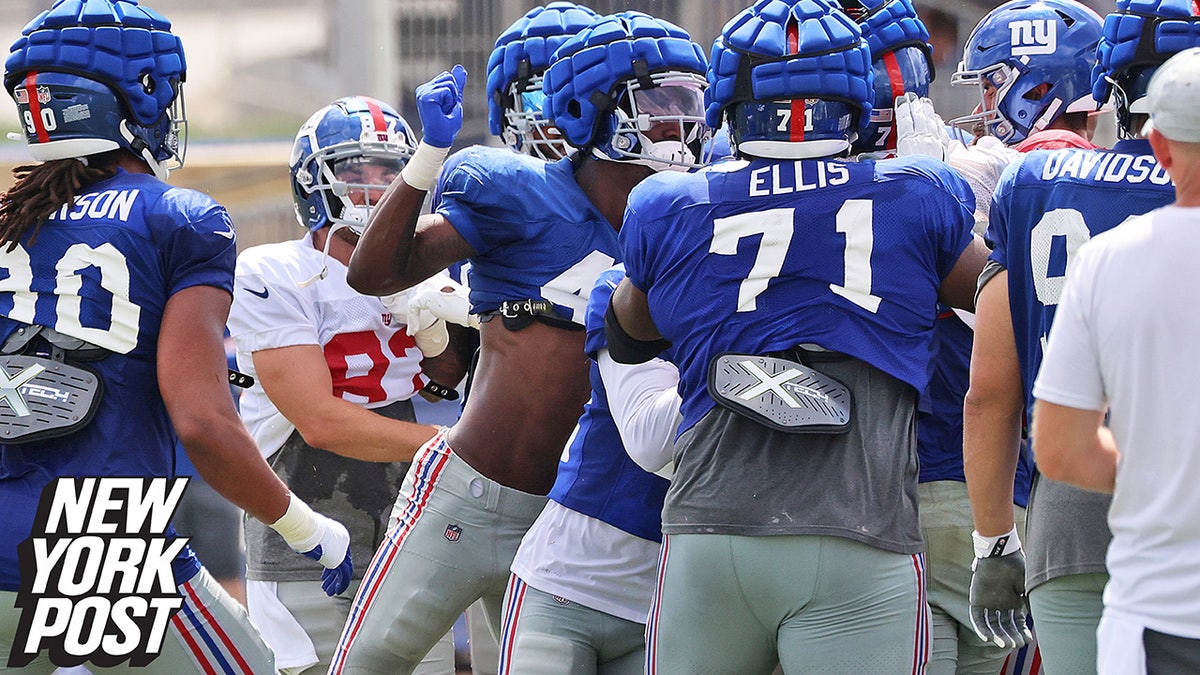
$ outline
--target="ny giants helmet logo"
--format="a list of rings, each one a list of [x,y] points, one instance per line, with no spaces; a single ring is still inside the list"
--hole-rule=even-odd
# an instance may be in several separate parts
[[[360,138],[362,142],[388,143],[392,141],[391,134],[387,128],[380,128],[376,125],[380,123],[384,123],[382,119],[377,120],[373,117],[364,115],[359,118],[360,123],[362,127],[362,131]]]
[[[1010,36],[1013,57],[1053,54],[1057,48],[1057,25],[1052,19],[1028,19],[1009,22]]]

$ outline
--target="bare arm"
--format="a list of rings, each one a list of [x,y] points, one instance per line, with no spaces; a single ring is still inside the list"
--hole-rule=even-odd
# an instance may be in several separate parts
[[[223,333],[231,301],[226,291],[211,286],[196,286],[179,291],[170,298],[164,310],[157,350],[159,388],[174,427],[189,457],[202,477],[222,495],[264,523],[274,523],[285,513],[289,504],[288,489],[261,457],[257,447],[239,418],[229,394]]]
[[[1115,476],[1119,453],[1110,430],[1104,426],[1104,411],[1085,410],[1037,400],[1033,422],[1033,442],[1039,471],[1049,479],[1069,483],[1088,490],[1111,493],[1115,484]]]
[[[252,354],[257,377],[271,401],[288,420],[292,422],[308,444],[341,455],[370,462],[398,462],[411,460],[419,448],[435,434],[434,427],[388,418],[334,395],[332,381],[323,353],[317,345],[298,345],[258,351]]]
[[[987,260],[989,252],[986,246],[978,236],[973,236],[970,243],[960,256],[951,271],[942,282],[939,289],[939,299],[946,304],[956,308],[971,311],[975,311],[975,295],[979,276]]]
[[[473,256],[475,252],[444,217],[435,213],[418,218],[427,192],[407,185],[402,176],[398,176],[372,211],[366,228],[350,259],[347,278],[351,287],[361,293],[372,295],[387,295],[411,287],[456,262]]]
[[[649,312],[647,296],[627,279],[622,280],[614,291],[610,302],[622,329],[632,338],[642,341],[651,341],[661,339],[662,335],[654,324]]]
[[[442,163],[462,125],[462,99],[467,73],[461,65],[457,65],[448,72],[443,72],[416,89],[416,106],[421,120],[424,137],[398,177],[391,184],[378,205],[372,209],[367,228],[349,263],[348,284],[361,293],[372,295],[388,295],[410,287],[455,262],[472,256],[475,252],[443,217],[434,214],[418,219],[426,194],[434,185]]]
[[[979,295],[970,372],[970,384],[964,403],[964,468],[976,529],[982,536],[998,536],[1009,532],[1014,523],[1013,502],[1013,487],[1020,450],[1020,435],[1023,405],[1023,390],[1009,306],[1007,272],[1001,272],[985,285]]]

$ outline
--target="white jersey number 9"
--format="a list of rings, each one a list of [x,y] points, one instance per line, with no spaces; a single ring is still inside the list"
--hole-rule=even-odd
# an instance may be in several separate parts
[[[1065,237],[1066,269],[1069,270],[1070,263],[1078,249],[1090,239],[1091,235],[1081,213],[1073,209],[1057,209],[1044,214],[1031,233],[1030,258],[1034,286],[1038,301],[1045,306],[1057,306],[1065,284],[1066,274],[1051,276],[1049,270],[1054,241],[1058,237]]]
[[[139,333],[140,307],[130,300],[130,275],[125,256],[109,242],[94,248],[81,242],[70,246],[56,265],[54,296],[56,318],[52,327],[67,335],[78,338],[117,353],[128,353],[136,347]],[[11,293],[13,305],[7,317],[19,322],[35,324],[35,306],[42,294],[32,291],[33,279],[29,253],[18,244],[10,252],[0,247],[0,268],[7,270],[7,276],[0,280],[0,294]],[[81,316],[83,299],[80,293],[88,267],[98,270],[98,284],[111,294],[111,321],[108,329],[83,326]]]

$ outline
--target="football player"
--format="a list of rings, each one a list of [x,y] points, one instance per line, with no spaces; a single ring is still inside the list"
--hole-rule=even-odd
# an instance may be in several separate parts
[[[433,427],[416,424],[411,400],[430,380],[425,371],[439,372],[438,382],[458,382],[464,371],[449,344],[445,323],[415,326],[405,314],[406,294],[384,300],[355,292],[345,281],[346,266],[371,210],[411,155],[415,142],[407,122],[389,105],[369,97],[353,96],[339,99],[315,112],[297,133],[289,165],[296,215],[306,234],[299,239],[249,248],[238,257],[229,325],[238,346],[239,370],[256,378],[240,399],[243,419],[276,474],[317,510],[346,524],[351,533],[351,552],[366,564],[382,540],[389,514],[413,454],[436,433]],[[327,670],[362,574],[357,572],[347,593],[332,598],[314,594],[310,580],[318,571],[307,560],[291,558],[260,524],[248,519],[245,525],[248,610],[275,651],[277,668]],[[431,675],[453,673],[453,643],[447,633],[420,671]]]
[[[1092,10],[1076,0],[1011,0],[988,13],[968,36],[957,72],[952,75],[951,84],[978,87],[981,102],[973,113],[951,120],[951,124],[969,128],[976,136],[991,135],[1020,151],[1061,147],[1096,148],[1090,142],[1094,129],[1096,105],[1091,96],[1091,73],[1097,44],[1101,36],[1101,18]]]
[[[831,672],[921,672],[928,657],[928,613],[917,505],[916,402],[927,381],[930,339],[939,300],[970,309],[974,282],[987,251],[971,231],[973,199],[965,182],[941,162],[927,158],[856,162],[844,159],[857,133],[868,125],[874,86],[870,54],[856,22],[821,0],[758,3],[729,20],[713,48],[706,95],[709,126],[727,121],[737,159],[689,174],[656,174],[633,190],[620,236],[629,277],[615,290],[606,323],[609,352],[617,362],[642,362],[665,349],[680,369],[683,419],[675,450],[676,468],[664,505],[659,587],[648,626],[650,673],[768,673],[779,663],[785,672],[802,672],[816,665]]]
[[[1009,651],[977,637],[970,622],[969,599],[972,560],[961,553],[971,545],[972,522],[962,463],[962,402],[967,389],[972,339],[971,315],[940,304],[933,334],[933,355],[929,386],[922,394],[918,420],[919,494],[921,530],[925,544],[928,598],[931,612],[931,657],[926,671],[932,675],[996,675]],[[896,155],[895,100],[927,96],[933,73],[927,29],[909,0],[842,0],[847,14],[858,21],[873,55],[875,90],[870,124],[853,147],[860,157],[882,158]],[[1023,527],[1032,460],[1024,453],[1014,490],[1018,524]],[[960,150],[958,160],[982,154],[985,161],[994,155]],[[961,161],[954,168],[971,169]],[[976,197],[989,200],[990,192]]]
[[[469,259],[472,312],[480,316],[481,349],[471,391],[459,423],[434,438],[415,459],[395,511],[396,521],[366,575],[342,638],[332,673],[362,665],[406,672],[473,600],[483,597],[495,633],[513,555],[524,533],[541,511],[555,479],[559,457],[590,393],[583,327],[587,295],[598,275],[620,258],[616,235],[629,189],[661,168],[696,165],[707,136],[701,113],[704,53],[679,27],[633,11],[603,18],[558,49],[545,76],[547,113],[578,152],[552,163],[503,149],[476,147],[460,151],[441,166],[461,125],[461,91],[467,73],[459,66],[417,89],[417,99],[425,138],[372,214],[370,224],[351,260],[349,282],[361,292],[387,294],[413,285],[453,262]],[[425,195],[441,171],[433,214],[418,218]],[[566,105],[560,114],[552,108],[559,89]]]
[[[661,540],[660,515],[666,480],[641,469],[626,454],[610,409],[627,404],[621,390],[608,390],[597,363],[590,364],[592,394],[563,458],[546,506],[524,538],[512,564],[513,576],[504,607],[500,672],[641,673],[644,659],[644,631],[654,584],[658,546]],[[502,136],[512,148],[548,159],[565,156],[569,146],[551,120],[541,115],[545,97],[541,84],[551,52],[584,27],[572,23],[585,15],[572,3],[557,2],[530,12],[500,36],[489,63],[488,89],[493,133],[499,133],[501,120],[506,122]],[[592,354],[603,348],[603,312],[612,289],[624,272],[618,268],[602,274],[591,296],[587,318],[587,349]],[[669,365],[660,368],[642,367],[621,377],[621,383],[673,389],[677,379]],[[665,446],[673,432],[674,412],[657,429],[669,438],[659,440]],[[665,371],[669,374],[665,385],[656,378]]]
[[[1109,577],[1103,594],[1104,608],[1097,633],[1097,672],[1103,675],[1200,672],[1200,588],[1192,555],[1200,543],[1196,536],[1197,490],[1195,404],[1196,361],[1183,357],[1200,338],[1200,315],[1182,310],[1200,290],[1190,259],[1200,233],[1197,159],[1200,155],[1200,110],[1196,95],[1200,80],[1200,47],[1191,47],[1172,56],[1154,72],[1143,100],[1149,119],[1142,131],[1160,165],[1173,179],[1176,195],[1172,204],[1129,219],[1112,230],[1098,234],[1079,249],[1071,264],[1033,390],[1036,400],[1032,436],[1042,477],[1113,495],[1107,519],[1113,535],[1106,558]],[[1194,42],[1195,22],[1176,16],[1169,33]],[[1144,13],[1124,28],[1134,34],[1146,24]]]
[[[201,193],[166,185],[167,170],[182,163],[185,142],[180,136],[185,53],[167,18],[130,0],[62,0],[30,22],[12,46],[5,67],[4,86],[16,101],[29,150],[38,164],[16,168],[16,183],[0,201],[0,265],[7,270],[0,298],[0,334],[6,363],[34,363],[43,372],[91,372],[103,385],[92,390],[92,404],[60,415],[39,415],[31,426],[9,416],[0,450],[0,501],[4,511],[0,569],[0,652],[10,655],[21,610],[13,604],[16,591],[33,583],[21,575],[17,544],[30,537],[43,489],[60,477],[175,477],[175,445],[181,443],[198,471],[216,490],[281,535],[289,547],[321,563],[326,593],[337,594],[348,586],[352,570],[346,528],[312,510],[272,472],[239,419],[228,390],[222,335],[233,289],[235,233],[226,210]],[[274,673],[274,657],[241,607],[212,579],[186,545],[170,565],[184,606],[172,617],[161,653],[149,663],[149,673]],[[55,669],[45,653],[16,668],[21,673],[49,673]],[[38,375],[31,382],[56,390],[58,382],[40,382]]]
[[[1110,497],[1035,476],[1027,517],[1028,568],[1011,515],[1011,480],[1024,424],[1033,405],[1032,388],[1071,258],[1084,241],[1126,219],[1172,202],[1175,188],[1138,133],[1144,120],[1146,86],[1153,71],[1175,51],[1191,45],[1191,3],[1184,0],[1123,2],[1106,19],[1093,78],[1095,101],[1115,100],[1120,140],[1111,151],[1067,150],[1027,155],[1006,171],[996,190],[987,238],[996,246],[981,277],[970,387],[966,401],[965,463],[976,530],[976,563],[971,597],[973,619],[980,635],[1001,644],[1021,644],[1028,636],[1024,630],[1025,592],[1038,629],[1039,644],[1047,672],[1092,671],[1096,662],[1096,630],[1102,609],[1101,594],[1107,580],[1105,560],[1110,535],[1105,519]]]
[[[661,511],[670,475],[655,475],[665,464],[678,422],[677,369],[660,359],[634,366],[617,364],[608,357],[603,320],[612,291],[626,274],[619,265],[601,275],[590,296],[586,321],[588,354],[597,361],[591,364],[592,395],[559,465],[558,476],[545,509],[526,534],[512,564],[513,575],[506,599],[501,647],[500,673],[641,674],[645,663],[645,628],[654,591],[661,534]],[[634,459],[648,454],[659,459]]]
[[[543,87],[544,75],[554,51],[568,39],[589,25],[598,17],[592,9],[571,2],[557,1],[533,8],[501,33],[488,60],[486,90],[489,107],[489,130],[513,149],[550,162],[567,156],[570,147],[560,132],[543,113],[545,94]]]

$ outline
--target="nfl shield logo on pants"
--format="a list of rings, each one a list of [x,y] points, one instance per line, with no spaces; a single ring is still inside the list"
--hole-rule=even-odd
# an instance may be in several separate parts
[[[462,528],[453,524],[449,524],[444,533],[446,539],[451,542],[455,542],[459,540],[462,532]]]

